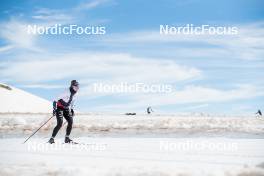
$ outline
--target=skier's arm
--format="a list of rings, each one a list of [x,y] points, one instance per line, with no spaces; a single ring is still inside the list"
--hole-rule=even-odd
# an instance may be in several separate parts
[[[75,114],[74,110],[75,106],[75,100],[73,99],[71,103],[71,108],[70,106],[72,115],[73,117]]]
[[[71,112],[72,116],[75,116],[75,113],[73,109],[71,109]]]
[[[73,99],[71,103],[70,108],[73,109],[75,108],[75,99]]]

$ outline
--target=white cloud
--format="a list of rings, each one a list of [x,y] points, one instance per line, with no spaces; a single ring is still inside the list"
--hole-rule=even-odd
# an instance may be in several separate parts
[[[73,17],[72,13],[68,13],[63,10],[53,9],[44,8],[40,8],[36,10],[34,16],[33,14],[32,18],[38,20],[38,24],[43,24],[41,25],[47,26],[57,24],[66,24],[70,23],[74,21],[74,15]]]
[[[19,48],[32,50],[37,51],[43,51],[37,44],[37,40],[39,37],[39,35],[29,34],[28,31],[28,25],[36,25],[39,27],[45,27],[52,26],[56,24],[60,24],[62,25],[74,23],[79,21],[82,16],[80,12],[83,10],[91,9],[106,3],[111,2],[110,0],[96,0],[92,1],[89,1],[81,3],[74,7],[67,9],[59,9],[39,8],[35,10],[34,14],[30,20],[23,20],[23,14],[19,17],[12,17],[11,20],[0,23],[0,27],[1,29],[0,34],[0,38],[5,40],[9,44],[0,48],[0,53],[14,48]],[[104,23],[108,21],[107,19],[101,19],[95,20],[93,19],[91,23]]]
[[[25,85],[18,85],[17,87],[29,88],[36,89],[36,88],[39,89],[57,89],[66,87],[62,85],[57,85],[43,84],[27,84]]]
[[[247,98],[254,97],[259,95],[263,95],[263,93],[259,90],[253,86],[249,85],[243,85],[239,87],[234,89],[228,90],[220,90],[212,88],[205,87],[199,86],[188,86],[183,90],[175,91],[175,92],[171,94],[167,94],[166,96],[162,95],[158,97],[151,99],[153,101],[162,105],[163,103],[170,104],[189,103],[208,102],[212,102],[217,101],[217,102],[234,100],[242,98]]]
[[[79,4],[79,5],[74,8],[74,10],[78,11],[85,10],[89,10],[95,8],[99,6],[110,2],[112,0],[90,0],[92,1],[87,1]]]
[[[169,45],[175,45],[175,49],[170,52],[175,52],[180,57],[190,57],[194,58],[198,57],[217,58],[215,57],[230,58],[252,60],[264,58],[264,48],[263,50],[264,42],[264,22],[259,22],[257,23],[240,25],[236,25],[238,28],[238,35],[211,35],[207,34],[203,35],[186,35],[182,34],[172,35],[160,35],[158,25],[156,30],[137,31],[133,32],[115,34],[109,35],[101,39],[104,42],[108,45],[119,46],[130,46],[144,45],[155,47],[156,43],[160,48],[162,43],[165,48]],[[234,24],[231,26],[235,26]]]
[[[46,27],[51,26],[57,24],[61,24],[61,25],[74,23],[79,21],[82,16],[80,12],[83,10],[91,9],[110,1],[108,0],[93,0],[95,1],[90,1],[80,4],[75,7],[68,9],[59,9],[39,8],[35,10],[34,14],[31,19],[23,20],[23,15],[17,17],[13,17],[8,21],[1,22],[0,25],[1,30],[0,33],[0,38],[5,40],[9,44],[0,48],[0,53],[11,49],[18,48],[27,49],[37,51],[44,51],[38,46],[36,42],[40,35],[28,34],[28,25],[36,25],[39,27]],[[93,23],[103,23],[107,21],[105,18],[100,20],[93,20]]]
[[[186,107],[185,109],[192,110],[194,110],[208,107],[210,105],[206,103],[207,104],[200,104]]]
[[[203,103],[206,107],[208,103],[217,102],[226,102],[230,101],[246,99],[264,95],[262,89],[256,87],[251,85],[242,85],[236,88],[228,90],[224,90],[206,87],[200,86],[187,86],[182,90],[177,90],[169,94],[137,94],[133,96],[129,97],[130,102],[125,104],[112,104],[108,106],[103,106],[98,109],[105,109],[103,110],[112,109],[130,109],[132,110],[141,109],[151,105],[157,107],[162,106],[182,104],[195,103]],[[128,98],[127,96],[123,98]]]
[[[35,11],[33,16],[32,17],[33,19],[38,20],[38,23],[40,23],[45,26],[48,26],[56,24],[67,24],[79,22],[83,16],[83,11],[86,10],[90,10],[113,1],[109,0],[93,0],[91,1],[85,1],[71,8],[65,9],[55,9],[43,8],[39,8]],[[90,23],[96,21],[97,23],[100,22],[105,22],[109,20],[103,19],[99,19],[97,20],[93,19],[89,19]]]
[[[141,58],[132,56],[127,54],[97,53],[76,53],[61,55],[55,55],[51,56],[42,53],[31,56],[27,55],[24,57],[20,55],[20,60],[17,60],[0,71],[2,77],[13,79],[13,80],[19,82],[25,82],[29,81],[34,82],[75,78],[87,80],[89,78],[104,82],[137,82],[152,83],[173,82],[191,79],[198,79],[201,75],[201,71],[195,68],[179,65],[173,61],[169,60],[161,60],[163,59],[156,60],[148,58]]]
[[[3,52],[10,50],[15,47],[11,45],[5,45],[7,46],[0,47],[0,53]]]
[[[34,50],[38,50],[38,49],[35,45],[36,35],[28,34],[27,31],[27,26],[28,24],[24,22],[18,20],[12,19],[12,20],[0,24],[1,31],[0,32],[0,37],[5,40],[9,43],[9,48],[8,46],[4,46],[10,49],[15,47],[29,49]]]

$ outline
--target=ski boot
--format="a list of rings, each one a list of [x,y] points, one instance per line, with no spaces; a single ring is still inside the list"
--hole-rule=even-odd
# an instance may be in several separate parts
[[[52,144],[55,143],[54,138],[50,138],[48,142],[48,143]]]
[[[69,137],[65,137],[65,143],[73,143],[73,142]]]

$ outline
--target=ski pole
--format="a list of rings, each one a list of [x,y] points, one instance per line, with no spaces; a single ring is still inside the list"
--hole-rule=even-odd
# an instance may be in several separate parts
[[[25,143],[35,134],[47,123],[54,117],[54,115],[52,116],[42,125],[32,134],[22,143],[24,144]]]

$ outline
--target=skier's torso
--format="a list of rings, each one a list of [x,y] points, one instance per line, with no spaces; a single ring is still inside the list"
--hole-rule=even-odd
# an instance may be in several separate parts
[[[75,105],[75,101],[76,99],[77,93],[73,94],[73,92],[72,94],[69,88],[63,92],[55,101],[57,102],[57,107],[63,109],[73,109]]]

